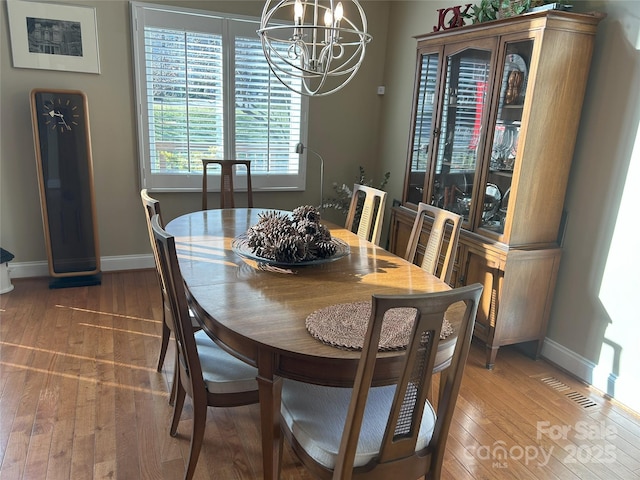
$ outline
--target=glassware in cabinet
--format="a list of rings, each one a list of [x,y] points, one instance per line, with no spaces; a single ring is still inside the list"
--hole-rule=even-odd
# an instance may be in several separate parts
[[[527,93],[529,74],[534,42],[532,38],[513,42],[506,42],[504,50],[504,59],[502,63],[500,88],[498,99],[496,119],[491,142],[489,165],[486,179],[483,209],[479,224],[480,228],[500,235],[504,233],[508,215],[508,208],[511,191],[514,170],[517,162],[522,119]]]

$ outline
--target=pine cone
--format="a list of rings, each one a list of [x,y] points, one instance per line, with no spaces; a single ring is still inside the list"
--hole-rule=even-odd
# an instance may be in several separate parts
[[[321,242],[317,244],[318,254],[319,258],[326,258],[331,256],[335,254],[337,249],[336,245],[331,242]]]
[[[299,251],[298,250],[298,243],[296,238],[291,236],[285,236],[277,239],[274,243],[274,260],[285,263],[294,263],[301,260]]]
[[[302,220],[307,220],[314,223],[319,223],[321,218],[320,212],[314,207],[310,205],[304,205],[296,208],[293,212],[293,218],[295,221]]]

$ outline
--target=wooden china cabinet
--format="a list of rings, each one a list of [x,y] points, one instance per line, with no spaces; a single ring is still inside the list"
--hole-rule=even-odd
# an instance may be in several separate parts
[[[418,202],[425,202],[461,214],[463,223],[452,281],[454,287],[479,282],[485,286],[473,334],[487,345],[486,367],[493,368],[499,346],[535,341],[535,355],[539,355],[545,335],[560,261],[564,198],[589,70],[597,26],[603,15],[548,11],[445,30],[417,37],[417,63],[410,138],[402,203],[392,209],[390,248],[395,254],[404,255]],[[426,221],[423,236],[427,237],[430,226]]]

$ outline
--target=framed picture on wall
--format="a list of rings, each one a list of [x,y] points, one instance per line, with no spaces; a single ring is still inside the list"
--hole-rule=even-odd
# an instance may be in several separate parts
[[[94,7],[54,3],[45,3],[17,0],[8,0],[7,6],[13,61],[13,66],[17,68],[29,68],[94,73],[100,73],[96,11]]]

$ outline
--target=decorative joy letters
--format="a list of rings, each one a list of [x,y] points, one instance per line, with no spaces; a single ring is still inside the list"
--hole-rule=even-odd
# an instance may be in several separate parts
[[[472,4],[466,4],[463,11],[461,5],[438,10],[438,25],[433,27],[433,31],[436,32],[441,30],[445,30],[457,27],[464,26],[465,24],[464,17],[472,6]]]

